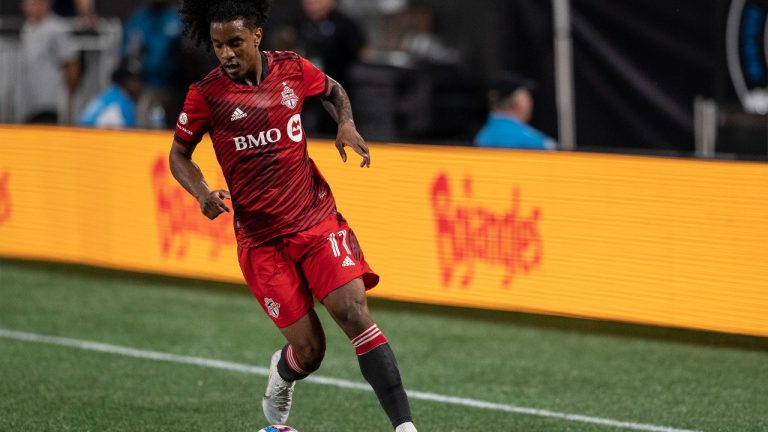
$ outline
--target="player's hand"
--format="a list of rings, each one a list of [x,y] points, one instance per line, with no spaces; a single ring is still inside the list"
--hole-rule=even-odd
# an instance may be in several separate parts
[[[208,194],[200,198],[199,203],[200,203],[201,211],[205,216],[212,220],[219,216],[222,212],[231,212],[230,208],[226,204],[224,199],[231,199],[230,193],[225,190],[215,190],[208,193]]]
[[[348,122],[344,122],[339,125],[336,140],[336,146],[344,163],[347,161],[347,156],[344,147],[350,147],[363,158],[359,167],[370,167],[370,154],[367,144],[358,132],[353,122],[349,121]]]

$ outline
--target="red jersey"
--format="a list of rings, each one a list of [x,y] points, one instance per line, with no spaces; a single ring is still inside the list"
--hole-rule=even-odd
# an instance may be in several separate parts
[[[190,86],[183,109],[176,126],[175,141],[185,145],[197,145],[205,133],[210,134],[216,156],[221,167],[231,195],[235,222],[235,232],[239,245],[245,247],[255,246],[279,236],[302,231],[316,225],[335,210],[335,202],[329,186],[308,154],[305,134],[300,115],[305,98],[325,93],[328,84],[327,77],[307,60],[292,52],[262,52],[262,75],[260,84],[256,86],[238,83],[229,78],[221,67],[217,67],[202,80]]]

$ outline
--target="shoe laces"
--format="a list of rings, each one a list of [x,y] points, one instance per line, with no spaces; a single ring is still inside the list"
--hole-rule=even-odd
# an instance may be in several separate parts
[[[279,376],[274,387],[275,391],[271,398],[275,406],[280,409],[285,409],[289,407],[291,403],[293,390],[294,390],[294,382],[288,382],[284,380]]]

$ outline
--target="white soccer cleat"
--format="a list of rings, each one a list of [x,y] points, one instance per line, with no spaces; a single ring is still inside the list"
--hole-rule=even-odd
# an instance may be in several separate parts
[[[262,404],[264,414],[268,423],[273,424],[285,424],[288,418],[292,402],[292,395],[295,381],[288,382],[281,377],[277,370],[277,364],[281,355],[281,350],[278,350],[272,355],[267,386],[263,398]]]
[[[395,432],[417,432],[417,430],[412,422],[408,422],[406,423],[400,424],[395,430]]]

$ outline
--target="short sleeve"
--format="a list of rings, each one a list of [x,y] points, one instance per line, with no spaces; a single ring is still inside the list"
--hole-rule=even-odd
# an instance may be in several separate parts
[[[313,64],[304,58],[300,58],[304,80],[305,96],[308,97],[324,94],[327,90],[328,81],[326,75]]]
[[[209,131],[211,122],[211,116],[210,111],[206,102],[199,90],[194,86],[190,86],[182,111],[177,120],[175,135],[175,140],[182,144],[189,145],[195,145],[201,141],[204,134]]]
[[[70,32],[69,28],[63,25],[61,25],[55,35],[53,43],[56,48],[54,54],[58,62],[62,64],[77,60],[78,50],[77,46]]]

